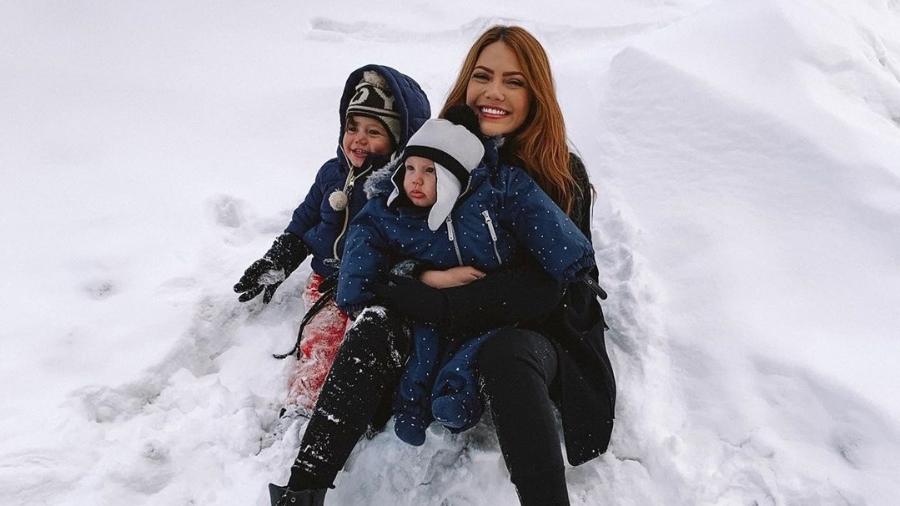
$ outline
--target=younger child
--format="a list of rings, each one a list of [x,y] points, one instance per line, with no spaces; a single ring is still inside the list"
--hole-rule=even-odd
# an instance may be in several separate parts
[[[404,146],[409,138],[430,116],[430,106],[425,94],[413,79],[389,67],[377,65],[367,65],[352,72],[347,79],[339,105],[340,133],[336,157],[329,160],[320,168],[306,197],[294,212],[291,222],[265,255],[249,267],[233,289],[240,294],[239,301],[246,302],[263,293],[263,303],[268,303],[279,285],[311,254],[312,273],[302,297],[308,312],[296,351],[299,359],[290,379],[287,407],[297,405],[306,412],[312,409],[342,341],[348,317],[333,303],[333,279],[343,253],[345,233],[349,222],[366,202],[362,184],[374,168],[380,167]]]
[[[352,314],[375,301],[374,287],[386,279],[389,267],[400,258],[414,259],[438,269],[456,268],[443,272],[445,286],[467,283],[511,260],[521,249],[532,255],[549,274],[559,281],[573,281],[594,265],[593,249],[585,236],[522,169],[497,168],[497,146],[492,140],[486,148],[477,135],[478,123],[473,111],[466,106],[449,110],[445,116],[469,128],[444,119],[429,120],[409,141],[391,178],[394,187],[386,199],[377,195],[370,199],[351,226],[338,284],[337,305]],[[473,370],[478,347],[492,332],[477,336],[448,336],[429,324],[414,327],[413,348],[395,399],[395,429],[400,439],[417,446],[425,441],[425,430],[434,418],[455,432],[476,424],[482,411]]]

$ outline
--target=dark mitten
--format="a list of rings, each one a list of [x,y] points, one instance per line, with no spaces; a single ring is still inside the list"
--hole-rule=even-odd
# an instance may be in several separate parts
[[[396,309],[406,317],[414,321],[438,324],[444,323],[449,316],[447,299],[443,291],[429,286],[416,279],[391,275],[392,284],[386,285],[377,285],[373,287],[373,293],[386,304]]]
[[[238,283],[234,285],[234,291],[240,294],[238,301],[247,302],[263,291],[263,302],[268,304],[281,283],[301,264],[308,254],[308,249],[299,237],[289,233],[284,233],[276,238],[272,246],[262,259],[257,260],[247,268]]]

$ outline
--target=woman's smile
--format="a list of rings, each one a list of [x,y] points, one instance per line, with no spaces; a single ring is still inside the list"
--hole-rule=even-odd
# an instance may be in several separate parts
[[[478,111],[479,115],[484,119],[496,119],[503,118],[509,115],[509,112],[501,108],[497,107],[483,106],[479,106]]]

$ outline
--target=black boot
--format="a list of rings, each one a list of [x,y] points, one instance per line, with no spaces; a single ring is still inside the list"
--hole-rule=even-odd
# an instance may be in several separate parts
[[[293,491],[285,487],[278,486],[270,483],[269,488],[270,497],[272,506],[324,506],[324,499],[327,489],[315,489],[309,490]]]

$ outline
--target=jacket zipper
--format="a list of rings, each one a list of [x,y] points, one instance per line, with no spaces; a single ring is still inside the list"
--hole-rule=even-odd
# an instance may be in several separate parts
[[[499,254],[497,244],[498,238],[494,228],[492,220],[490,216],[489,211],[485,210],[481,213],[487,226],[490,236],[492,240],[492,245],[494,250],[495,256],[497,260],[499,265],[504,264]]]
[[[344,210],[344,220],[341,232],[336,238],[333,244],[333,257],[335,261],[339,261],[340,257],[338,253],[338,246],[346,231],[349,222],[350,202],[350,192],[352,192],[353,186],[352,183],[344,187],[344,192],[348,201],[347,206]]]
[[[451,216],[448,216],[446,220],[449,241],[453,244],[458,262],[460,266],[464,265],[456,238],[455,230],[454,229]]]
[[[371,166],[361,171],[356,175],[353,174],[353,167],[348,160],[349,171],[343,190],[344,194],[347,196],[347,204],[344,210],[344,220],[342,230],[333,243],[333,257],[336,263],[341,260],[338,251],[338,247],[342,238],[345,234],[349,223],[350,213],[350,202],[352,198],[352,194],[356,180],[357,180],[373,168]]]

